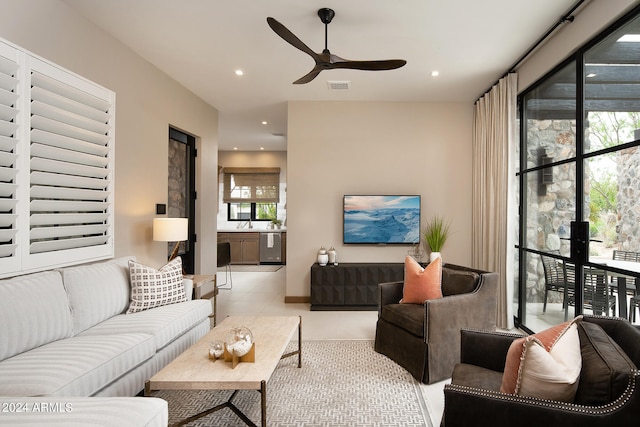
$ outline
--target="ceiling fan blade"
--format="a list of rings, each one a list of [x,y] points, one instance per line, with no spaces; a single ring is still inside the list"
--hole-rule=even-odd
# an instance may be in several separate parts
[[[309,73],[297,80],[292,83],[294,84],[303,84],[311,82],[324,68],[318,65],[312,69]]]
[[[332,61],[328,68],[335,69],[341,68],[346,69],[371,70],[375,71],[384,70],[390,70],[400,68],[406,64],[405,60],[393,59],[395,60],[384,60],[362,61],[354,61],[348,60]]]
[[[312,50],[296,36],[282,24],[272,17],[268,17],[267,20],[268,24],[274,32],[291,45],[308,54],[314,58],[314,61],[317,57],[317,53]]]

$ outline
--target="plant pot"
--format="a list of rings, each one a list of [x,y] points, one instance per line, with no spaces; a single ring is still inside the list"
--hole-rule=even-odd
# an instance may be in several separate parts
[[[435,261],[437,258],[441,258],[442,260],[441,252],[431,252],[429,257],[430,261],[431,262]]]

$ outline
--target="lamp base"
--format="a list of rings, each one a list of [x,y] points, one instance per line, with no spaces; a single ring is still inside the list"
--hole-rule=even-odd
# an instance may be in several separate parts
[[[174,259],[178,256],[178,254],[180,242],[176,242],[176,243],[168,260],[168,262],[172,261]]]

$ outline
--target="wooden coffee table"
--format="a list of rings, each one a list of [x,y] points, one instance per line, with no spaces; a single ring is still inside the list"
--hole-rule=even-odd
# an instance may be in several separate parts
[[[266,427],[266,386],[279,361],[283,358],[298,355],[298,368],[301,368],[301,316],[270,316],[248,317],[231,316],[226,318],[206,335],[145,383],[145,395],[150,395],[153,390],[234,390],[228,401],[181,421],[174,425],[182,425],[224,408],[229,408],[248,425],[257,426],[231,402],[239,390],[258,390],[261,394],[261,425]],[[255,344],[255,362],[241,362],[234,368],[222,359],[211,361],[208,356],[210,343],[214,341],[224,341],[229,328],[245,326],[251,330]],[[288,353],[283,353],[297,330],[298,334],[298,350]]]

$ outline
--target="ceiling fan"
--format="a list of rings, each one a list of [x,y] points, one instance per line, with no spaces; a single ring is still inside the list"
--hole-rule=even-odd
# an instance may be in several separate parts
[[[322,8],[318,10],[318,15],[325,26],[325,47],[322,53],[316,53],[312,50],[282,24],[272,17],[268,17],[267,21],[272,30],[287,42],[298,49],[306,53],[312,57],[316,63],[314,67],[308,74],[293,82],[293,84],[304,84],[313,80],[322,70],[339,69],[339,68],[378,71],[396,69],[405,65],[407,61],[398,59],[388,60],[356,61],[344,59],[330,53],[327,44],[328,25],[334,17],[335,13],[332,9],[326,8]]]

